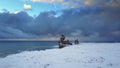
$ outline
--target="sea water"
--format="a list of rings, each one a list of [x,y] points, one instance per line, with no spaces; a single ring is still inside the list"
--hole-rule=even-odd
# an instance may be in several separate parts
[[[57,48],[57,41],[0,41],[0,58],[3,57],[5,57],[9,55],[19,53],[25,51],[29,51],[42,50],[48,49]]]

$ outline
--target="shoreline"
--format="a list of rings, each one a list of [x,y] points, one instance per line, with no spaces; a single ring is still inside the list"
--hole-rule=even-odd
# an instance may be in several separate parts
[[[105,44],[87,43],[82,43],[84,44],[75,45],[67,47],[60,49],[49,49],[38,51],[26,51],[16,54],[10,55],[4,58],[0,58],[0,68],[6,68],[7,65],[10,68],[81,68],[79,67],[84,68],[119,68],[120,66],[120,61],[118,60],[120,55],[120,54],[117,53],[120,53],[120,43],[116,44],[114,43],[110,44],[112,43]]]

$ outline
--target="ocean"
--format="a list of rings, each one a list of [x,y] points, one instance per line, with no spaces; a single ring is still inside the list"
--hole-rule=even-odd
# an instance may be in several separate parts
[[[0,58],[6,57],[7,56],[13,54],[19,53],[25,51],[31,51],[42,50],[49,49],[58,48],[58,44],[57,41],[0,41]]]

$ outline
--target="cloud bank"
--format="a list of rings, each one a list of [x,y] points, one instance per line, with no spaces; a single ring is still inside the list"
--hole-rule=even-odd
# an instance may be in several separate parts
[[[67,7],[65,6],[72,8],[78,8],[86,6],[88,7],[92,7],[101,6],[99,7],[103,6],[107,7],[105,6],[109,7],[107,6],[112,7],[119,7],[120,5],[120,1],[118,0],[29,0],[32,2],[45,3],[52,3],[50,4],[58,3],[62,5],[63,7]]]
[[[104,2],[101,1],[101,0],[96,1],[92,2],[94,0],[85,0],[91,2],[94,4],[89,4],[93,7],[92,8],[87,6],[86,7],[67,9],[62,11],[63,14],[60,16],[56,17],[57,13],[53,11],[45,12],[41,13],[35,18],[32,17],[27,14],[26,12],[22,11],[15,14],[10,14],[9,12],[1,13],[0,14],[0,38],[2,39],[15,38],[34,38],[47,39],[51,38],[52,39],[58,39],[58,37],[62,34],[64,34],[69,38],[73,39],[77,37],[82,41],[120,41],[120,18],[120,12],[119,5],[120,1],[118,0],[113,1],[109,2],[109,0],[104,0]],[[100,5],[96,3],[98,3],[98,1],[99,1]],[[92,6],[97,4],[98,6]]]

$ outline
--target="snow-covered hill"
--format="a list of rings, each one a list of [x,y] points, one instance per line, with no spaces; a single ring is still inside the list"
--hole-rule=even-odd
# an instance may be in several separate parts
[[[50,49],[43,51],[28,51],[17,54],[15,54],[8,56],[4,58],[0,58],[0,68],[120,68],[120,43],[82,43],[78,45],[75,45],[63,48],[64,49]]]

